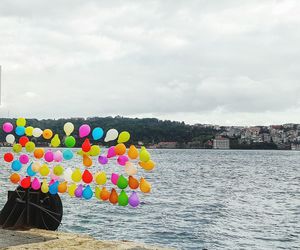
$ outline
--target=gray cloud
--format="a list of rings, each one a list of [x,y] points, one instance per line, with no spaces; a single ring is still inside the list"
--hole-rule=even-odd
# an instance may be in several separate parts
[[[299,71],[300,60],[299,45],[300,3],[296,1],[159,1],[44,1],[30,0],[26,1],[6,0],[0,2],[0,63],[3,67],[3,105],[1,109],[1,115],[49,117],[92,116],[97,115],[154,116],[165,119],[184,120],[190,123],[251,124],[262,124],[292,122],[300,122]]]

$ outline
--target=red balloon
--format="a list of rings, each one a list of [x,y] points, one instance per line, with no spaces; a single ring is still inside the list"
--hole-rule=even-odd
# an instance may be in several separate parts
[[[30,187],[31,185],[31,179],[28,175],[28,177],[23,178],[20,184],[22,188],[26,189]]]
[[[22,136],[21,138],[20,136],[19,143],[23,146],[21,147],[25,147],[26,143],[30,141],[29,140],[28,137],[24,136]]]
[[[89,152],[91,148],[91,146],[90,142],[88,138],[86,138],[82,145],[82,150],[85,152]]]
[[[87,183],[87,184],[92,182],[93,181],[93,177],[91,173],[87,170],[85,170],[82,176],[82,178],[83,182]]]
[[[4,160],[7,162],[12,162],[14,158],[14,155],[11,153],[5,153],[4,156]]]

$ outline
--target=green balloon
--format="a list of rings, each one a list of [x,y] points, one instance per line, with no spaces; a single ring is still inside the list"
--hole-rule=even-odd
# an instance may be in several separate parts
[[[127,188],[128,184],[128,180],[122,175],[120,175],[119,179],[118,177],[117,185],[120,189],[124,189]]]
[[[118,197],[118,204],[121,206],[127,206],[128,204],[128,200],[129,200],[127,195],[125,191],[123,190],[122,190]]]
[[[74,137],[73,136],[70,136],[66,137],[65,141],[65,145],[70,148],[74,147],[76,143],[76,141]]]

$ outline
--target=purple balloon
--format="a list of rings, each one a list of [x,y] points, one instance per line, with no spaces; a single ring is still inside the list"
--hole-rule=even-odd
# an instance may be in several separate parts
[[[83,185],[81,184],[76,188],[75,192],[75,196],[78,198],[82,197],[83,189]]]
[[[98,157],[98,162],[103,165],[107,164],[108,162],[108,158],[105,156],[102,155]]]
[[[119,156],[117,160],[119,165],[124,166],[125,166],[127,161],[129,160],[127,156],[123,155]]]
[[[137,207],[140,203],[137,193],[133,191],[130,197],[129,198],[129,204],[133,207]]]

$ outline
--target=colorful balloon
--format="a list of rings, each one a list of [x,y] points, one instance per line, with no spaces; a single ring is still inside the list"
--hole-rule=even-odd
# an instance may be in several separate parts
[[[44,179],[41,186],[41,191],[44,193],[48,193],[49,191],[49,186],[46,179]]]
[[[88,155],[84,154],[83,157],[83,165],[86,167],[91,167],[93,163],[92,160]]]
[[[63,159],[63,155],[61,151],[60,150],[56,151],[53,155],[53,158],[55,162],[61,162]]]
[[[148,162],[150,159],[150,155],[148,151],[147,151],[145,147],[142,147],[140,153],[140,161],[144,162]]]
[[[51,185],[49,187],[49,193],[53,195],[57,194],[58,192],[58,187],[59,183],[60,182],[56,181]]]
[[[68,192],[71,197],[74,197],[75,195],[75,191],[77,188],[76,184],[72,183],[74,184],[71,184],[68,188]]]
[[[116,155],[122,155],[126,153],[126,146],[122,143],[118,144],[114,147],[114,148]]]
[[[68,137],[74,130],[74,125],[70,122],[68,122],[64,124],[64,131]]]
[[[52,130],[48,129],[45,129],[42,134],[44,139],[46,139],[47,140],[52,138],[53,134]]]
[[[80,126],[79,131],[79,137],[82,138],[88,136],[90,134],[91,130],[90,126],[88,124],[84,124]]]
[[[133,191],[130,197],[129,198],[129,202],[130,206],[134,207],[134,208],[138,206],[140,203],[137,193]]]
[[[35,173],[32,168],[32,162],[27,168],[26,173],[27,171],[27,175],[32,177],[36,175],[36,171]]]
[[[80,182],[82,180],[82,176],[81,172],[79,168],[77,168],[73,171],[72,176],[72,180],[75,182]]]
[[[111,194],[106,188],[107,187],[103,187],[100,193],[100,198],[104,201],[108,200],[109,199]]]
[[[133,176],[129,176],[128,183],[130,188],[133,189],[137,189],[139,186],[139,181],[135,178]]]
[[[34,190],[39,190],[41,188],[41,184],[38,178],[35,177],[32,182],[31,184],[31,188]]]
[[[93,194],[92,190],[90,186],[91,185],[87,185],[83,191],[82,193],[82,197],[85,199],[87,199],[87,200],[92,198]]]
[[[12,163],[11,167],[13,171],[20,171],[22,167],[22,163],[18,160],[14,160]]]
[[[42,176],[48,176],[50,172],[50,170],[47,164],[44,164],[40,167],[39,172]]]
[[[83,183],[84,182],[88,184],[92,182],[93,181],[93,177],[92,175],[89,171],[89,170],[86,169],[83,173],[82,176]]]
[[[150,171],[154,169],[155,165],[155,163],[151,160],[150,160],[146,162],[139,162],[139,165],[144,169],[148,171]]]
[[[29,188],[31,185],[31,179],[28,175],[28,177],[23,178],[20,183],[21,187],[25,189]]]
[[[60,141],[58,133],[57,135],[56,133],[54,137],[53,137],[51,141],[51,145],[52,147],[56,147],[60,146],[61,141]]]
[[[128,185],[128,180],[122,175],[120,175],[117,182],[117,186],[121,189],[126,189]]]
[[[18,118],[16,122],[16,125],[19,126],[24,127],[26,124],[26,119],[24,118]]]
[[[67,182],[65,181],[60,183],[59,182],[58,188],[58,192],[61,193],[65,193],[67,190]]]
[[[38,159],[41,159],[44,155],[44,149],[42,148],[38,148],[34,150],[34,157]]]
[[[73,180],[72,181],[72,176],[73,172],[71,168],[67,168],[64,172],[64,176],[63,176],[66,181],[68,182],[72,182]]]
[[[95,127],[97,128],[94,128],[92,132],[92,136],[94,140],[98,140],[102,138],[104,133],[103,129],[99,127]]]
[[[137,173],[137,168],[133,166],[133,164],[131,162],[127,161],[125,165],[125,169],[124,167],[125,172],[129,175],[136,175]]]
[[[20,153],[22,151],[22,147],[21,144],[17,143],[18,144],[14,144],[13,147],[13,151],[16,153]]]
[[[41,166],[39,162],[33,162],[32,165],[32,167],[31,167],[34,172],[39,172]]]
[[[25,134],[28,136],[32,136],[33,134],[33,129],[35,129],[31,126],[29,126],[25,128]]]
[[[4,161],[7,162],[12,162],[14,158],[14,155],[12,153],[8,152],[9,153],[5,153],[4,156]]]
[[[21,136],[25,134],[25,127],[19,126],[17,126],[15,130],[15,133],[19,136]]]
[[[112,146],[108,149],[107,156],[107,158],[111,158],[115,156],[116,156],[115,148],[116,147]]]
[[[108,158],[106,156],[102,155],[98,157],[98,162],[103,165],[107,164],[108,162]]]
[[[83,185],[81,184],[79,184],[75,191],[75,195],[77,198],[81,198],[82,197],[83,189]]]
[[[104,185],[107,181],[107,177],[105,172],[100,172],[95,175],[95,180],[98,185]]]
[[[119,176],[118,174],[114,173],[112,173],[111,178],[111,182],[115,185],[117,185],[118,180]]]
[[[44,154],[44,158],[46,162],[53,162],[54,158],[54,155],[52,151],[50,150],[49,150]]]
[[[139,153],[137,149],[134,145],[132,145],[129,147],[128,154],[129,158],[132,159],[137,159],[139,155]]]
[[[25,148],[27,152],[32,153],[35,149],[35,143],[30,141],[26,143]]]
[[[117,204],[118,202],[118,195],[115,189],[113,187],[112,189],[109,197],[109,201],[113,204]]]
[[[118,143],[124,143],[130,140],[130,133],[126,131],[122,131],[119,135],[118,139]]]
[[[118,157],[117,161],[119,165],[124,166],[125,166],[128,161],[129,160],[127,156],[123,155],[122,155]]]
[[[26,154],[22,154],[21,156],[20,154],[19,161],[23,164],[27,164],[29,161],[29,156]]]
[[[34,128],[32,132],[33,137],[37,137],[36,138],[40,137],[43,133],[43,131],[39,128]]]
[[[118,138],[118,131],[115,129],[109,129],[106,134],[106,136],[104,140],[106,142],[112,141]]]
[[[64,172],[64,168],[60,165],[58,165],[54,167],[53,170],[53,174],[57,176],[61,176]]]
[[[91,146],[89,153],[90,156],[98,156],[100,154],[100,150],[101,151],[99,146],[98,145],[95,145]]]
[[[82,151],[85,152],[89,152],[91,148],[91,146],[90,142],[88,138],[86,138],[83,143],[82,146]]]
[[[140,190],[144,193],[149,193],[151,190],[151,184],[142,177],[140,180]]]
[[[12,123],[8,122],[5,122],[2,126],[3,130],[5,133],[9,133],[13,131],[13,127]]]
[[[19,143],[23,146],[21,147],[25,147],[25,146],[29,141],[29,140],[27,136],[22,136],[21,138],[20,136]]]
[[[11,173],[10,180],[13,184],[18,184],[21,178],[19,174],[15,173],[13,173],[12,175]]]
[[[71,148],[75,146],[76,145],[76,141],[74,137],[73,136],[69,136],[67,137],[66,137],[65,141],[65,145],[69,148]]]
[[[97,185],[95,188],[95,197],[100,200],[101,199],[100,196],[101,191],[99,187]]]
[[[127,195],[125,191],[123,190],[122,190],[119,195],[118,198],[118,202],[119,206],[127,206],[128,204],[128,200],[129,200]]]
[[[69,149],[65,149],[63,152],[63,158],[66,160],[71,160],[73,157],[73,152]]]
[[[15,141],[15,136],[12,134],[8,134],[6,137],[6,142],[10,144],[13,144]]]

